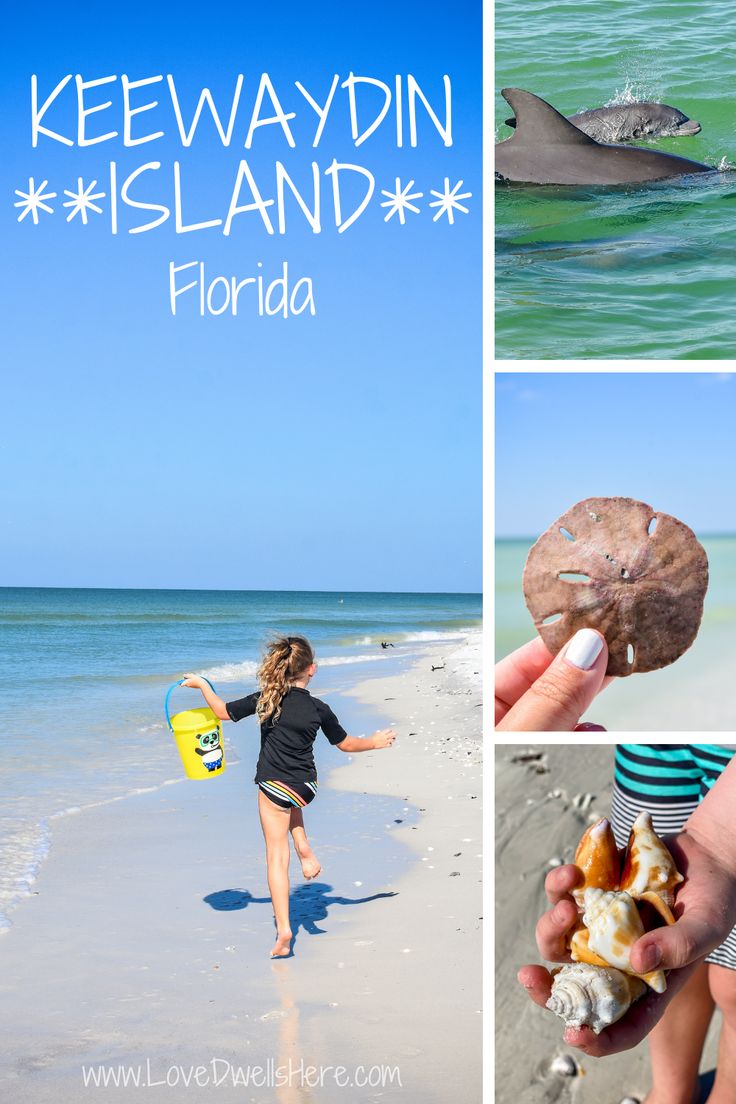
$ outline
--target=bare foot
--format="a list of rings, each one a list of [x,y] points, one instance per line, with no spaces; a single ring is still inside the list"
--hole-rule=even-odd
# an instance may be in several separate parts
[[[321,871],[321,865],[314,854],[310,847],[299,853],[304,878],[308,880],[314,879]]]
[[[276,942],[271,952],[271,958],[288,957],[291,952],[292,931],[288,929],[283,932],[278,934]]]

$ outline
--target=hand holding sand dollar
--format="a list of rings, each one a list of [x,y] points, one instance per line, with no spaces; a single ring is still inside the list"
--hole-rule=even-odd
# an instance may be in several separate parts
[[[590,498],[573,505],[544,532],[529,552],[523,576],[524,598],[540,635],[553,655],[582,627],[597,629],[605,638],[608,646],[607,675],[620,677],[664,667],[679,658],[692,644],[699,629],[709,576],[706,553],[689,527],[669,514],[659,513],[645,503],[628,498]]]
[[[692,531],[676,518],[656,511],[648,504],[627,498],[589,498],[576,504],[559,517],[531,547],[523,573],[524,598],[540,635],[502,660],[496,667],[496,726],[502,730],[529,731],[577,730],[581,716],[612,677],[655,670],[674,662],[695,640],[700,624],[708,581],[708,557]]]

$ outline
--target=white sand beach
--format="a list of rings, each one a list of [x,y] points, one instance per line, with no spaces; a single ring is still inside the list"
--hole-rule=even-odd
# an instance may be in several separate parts
[[[499,745],[496,750],[496,916],[496,1104],[549,1104],[573,1101],[577,1104],[618,1104],[627,1097],[643,1099],[650,1085],[646,1043],[629,1052],[597,1060],[563,1043],[563,1021],[532,1003],[515,978],[520,965],[541,961],[533,936],[537,920],[547,906],[543,880],[553,864],[572,861],[578,841],[588,823],[609,813],[614,751],[612,745],[513,745]],[[552,1059],[561,1054],[573,1055],[577,1066],[577,1075],[567,1078],[550,1070]],[[715,1068],[717,1015],[706,1042],[701,1072]]]
[[[66,1104],[136,1098],[138,1080],[154,1098],[169,1101],[351,1101],[480,1099],[481,1039],[480,993],[481,863],[480,634],[465,644],[427,648],[415,664],[397,660],[391,676],[376,678],[367,663],[352,697],[336,694],[338,674],[333,668],[313,691],[328,698],[348,730],[358,735],[392,723],[400,734],[395,748],[351,758],[322,749],[320,795],[307,812],[307,827],[323,868],[315,883],[305,883],[292,860],[292,917],[296,933],[293,958],[270,961],[273,927],[252,778],[258,735],[243,724],[226,728],[232,762],[222,777],[202,783],[181,781],[54,820],[51,851],[29,896],[12,913],[12,927],[0,940],[0,994],[5,1012],[0,1062],[8,1099],[17,1104]]]

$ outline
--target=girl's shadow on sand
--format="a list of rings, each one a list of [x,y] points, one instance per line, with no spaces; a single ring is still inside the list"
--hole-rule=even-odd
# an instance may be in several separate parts
[[[318,926],[318,922],[325,921],[328,917],[329,907],[336,905],[357,905],[380,899],[396,896],[396,892],[384,892],[361,898],[353,899],[340,896],[329,896],[334,887],[325,883],[313,882],[298,887],[290,894],[290,915],[293,930],[292,953],[300,929],[311,935],[324,934],[327,930]],[[271,897],[256,898],[248,890],[234,889],[227,889],[207,895],[202,899],[216,911],[232,911],[244,909],[253,904],[271,904]]]

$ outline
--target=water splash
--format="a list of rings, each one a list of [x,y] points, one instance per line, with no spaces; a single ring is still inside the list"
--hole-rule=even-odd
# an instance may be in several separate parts
[[[617,89],[612,97],[608,100],[604,106],[620,106],[640,102],[644,97],[632,81],[627,79],[626,83],[623,89]]]
[[[623,88],[617,88],[613,96],[605,106],[620,106],[645,101],[662,102],[664,95],[664,80],[661,57],[649,50],[642,52],[629,53],[621,58],[621,75],[625,82]]]

